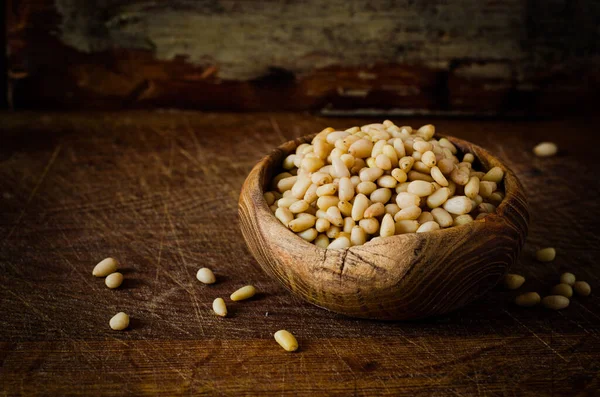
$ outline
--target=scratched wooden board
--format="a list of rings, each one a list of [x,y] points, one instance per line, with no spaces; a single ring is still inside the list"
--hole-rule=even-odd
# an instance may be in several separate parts
[[[6,2],[9,91],[9,105],[18,109],[98,109],[173,107],[193,109],[300,110],[352,111],[377,108],[408,112],[502,114],[511,113],[594,112],[600,82],[599,37],[600,5],[592,0],[539,0],[481,1],[477,0],[379,1],[362,0],[248,1],[231,0],[189,1],[116,0],[91,2],[72,0],[10,0]]]
[[[125,394],[184,395],[451,395],[594,395],[600,387],[600,300],[597,294],[600,287],[599,186],[596,175],[598,136],[586,133],[597,124],[592,120],[522,122],[435,120],[439,131],[476,142],[506,161],[522,180],[531,202],[531,226],[527,246],[514,270],[529,278],[522,290],[548,291],[562,271],[570,270],[593,286],[591,297],[573,299],[569,308],[559,312],[514,307],[510,302],[515,293],[499,287],[476,303],[452,314],[422,321],[389,323],[348,319],[299,301],[262,273],[245,247],[237,222],[237,197],[243,181],[253,164],[280,142],[330,126],[345,127],[372,120],[316,118],[307,114],[220,114],[171,111],[150,113],[2,114],[0,128],[0,395],[116,395]],[[109,255],[121,260],[126,280],[121,289],[110,290],[90,273],[96,262]],[[231,317],[221,319],[211,313],[211,301],[251,282],[261,293],[253,300],[229,305]],[[297,353],[284,352],[271,336],[282,327],[297,335],[301,347]],[[549,139],[557,142],[562,151],[556,158],[538,159],[530,153],[534,143]],[[110,331],[108,319],[119,310],[131,314],[131,327],[125,332]],[[547,265],[532,260],[535,248],[556,246],[558,258]],[[211,286],[201,285],[194,276],[200,266],[213,268],[220,282]],[[419,125],[423,120],[397,120],[401,124]]]

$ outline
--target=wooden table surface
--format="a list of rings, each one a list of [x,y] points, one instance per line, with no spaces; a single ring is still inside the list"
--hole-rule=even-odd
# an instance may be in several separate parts
[[[253,164],[281,142],[328,127],[347,127],[370,120],[319,118],[305,113],[241,114],[161,111],[154,112],[63,114],[21,113],[0,115],[0,395],[119,395],[123,394],[176,395],[500,395],[595,395],[600,388],[600,244],[599,136],[595,120],[503,121],[433,120],[440,132],[473,141],[505,160],[521,179],[529,196],[531,215],[530,232],[525,249],[513,270],[528,277],[523,289],[546,293],[563,271],[569,270],[592,285],[592,296],[573,299],[569,308],[559,312],[515,307],[510,300],[518,293],[498,287],[479,301],[452,314],[422,321],[386,323],[345,318],[297,300],[264,274],[247,251],[237,223],[237,201],[241,185]],[[96,262],[110,255],[121,260],[126,280],[121,289],[110,290],[90,274]],[[211,301],[251,282],[261,291],[254,300],[229,305],[231,317],[220,318],[211,313]],[[272,333],[283,328],[295,333],[301,346],[297,353],[286,353],[273,341]],[[555,140],[561,149],[558,157],[542,159],[533,156],[530,149],[541,140]],[[120,310],[131,315],[131,327],[123,333],[110,330],[108,320]],[[533,261],[534,249],[545,246],[556,247],[558,255],[552,264]],[[219,283],[205,287],[194,278],[198,267],[214,268]],[[432,120],[397,120],[415,126]]]

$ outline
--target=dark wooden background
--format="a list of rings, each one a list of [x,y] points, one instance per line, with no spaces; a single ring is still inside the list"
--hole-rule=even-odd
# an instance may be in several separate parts
[[[513,271],[528,277],[522,290],[547,293],[563,271],[571,271],[592,285],[592,296],[573,299],[569,308],[559,312],[515,307],[511,301],[517,293],[498,287],[478,301],[453,314],[416,322],[387,323],[346,318],[299,301],[263,273],[246,249],[238,224],[237,201],[242,183],[252,166],[278,143],[331,126],[338,128],[373,121],[369,119],[322,118],[300,113],[256,113],[248,114],[157,111],[109,113],[3,113],[0,125],[0,391],[0,395],[249,395],[426,396],[467,395],[595,396],[600,388],[600,217],[597,148],[600,143],[594,120],[580,118],[536,122],[436,120],[437,130],[480,144],[505,161],[522,181],[530,200],[531,220],[527,244]],[[121,289],[110,290],[90,274],[97,261],[110,255],[122,261],[126,280]],[[211,301],[251,282],[261,293],[253,300],[229,305],[231,317],[220,318],[211,313]],[[283,328],[296,334],[301,350],[292,354],[281,350],[271,335]],[[561,149],[557,158],[535,158],[530,149],[540,140],[555,140]],[[108,320],[119,310],[131,314],[131,327],[123,333],[110,330]],[[200,285],[194,274],[201,266],[213,268],[220,282],[211,286]],[[558,258],[550,264],[533,261],[535,248],[556,246]],[[396,122],[418,126],[423,120],[403,119]]]
[[[474,114],[531,115],[593,112],[598,99],[600,55],[600,3],[590,0],[414,1],[410,0],[374,1],[209,0],[193,2],[188,1],[114,0],[90,1],[64,0],[6,0],[8,56],[9,107],[17,109],[110,109],[158,107],[229,110],[319,110],[325,114],[364,113],[370,110],[393,110],[395,114],[440,113],[451,115]]]

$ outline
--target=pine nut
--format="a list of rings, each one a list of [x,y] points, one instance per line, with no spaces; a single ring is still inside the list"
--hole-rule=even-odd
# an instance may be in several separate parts
[[[381,153],[376,158],[375,163],[377,167],[383,170],[391,170],[392,166],[392,164],[390,160],[385,154]],[[384,141],[379,141],[382,142]]]
[[[356,141],[349,147],[348,152],[356,158],[366,158],[370,156],[373,148],[373,143],[369,140],[363,138]]]
[[[444,228],[452,226],[452,225],[454,221],[452,217],[445,209],[441,208],[436,208],[432,209],[431,214],[433,216],[433,220],[437,222],[440,226],[440,227]]]
[[[345,217],[343,220],[343,232],[348,233],[350,234],[353,228],[356,224],[354,220],[350,217]]]
[[[426,151],[431,151],[433,147],[431,143],[423,141],[415,141],[413,145],[413,149],[416,151],[423,153],[428,152]]]
[[[341,232],[341,228],[336,226],[334,226],[332,225],[326,232],[327,237],[333,239],[337,238],[338,236]]]
[[[416,206],[410,206],[412,207],[407,207],[401,210],[394,216],[394,220],[396,221],[405,220],[415,220],[421,215],[422,211],[420,207]]]
[[[336,238],[334,241],[331,242],[327,248],[328,249],[338,249],[347,248],[351,246],[351,242],[350,241],[347,237],[344,236]]]
[[[472,176],[469,180],[469,182],[465,185],[464,190],[465,195],[471,199],[475,199],[475,197],[479,195],[479,188],[480,182],[479,178]]]
[[[420,197],[415,194],[407,192],[402,192],[397,195],[396,199],[396,203],[401,209],[406,208],[412,206],[419,206],[420,204]]]
[[[122,284],[124,277],[121,273],[117,272],[108,275],[105,280],[105,284],[108,288],[113,289],[117,288]]]
[[[326,248],[328,247],[329,243],[329,238],[324,234],[319,234],[315,240],[314,241],[315,245],[321,248],[327,249]]]
[[[449,199],[443,204],[443,208],[447,211],[452,214],[458,215],[467,214],[472,210],[472,203],[470,199],[465,196],[456,196]]]
[[[298,233],[313,227],[316,221],[316,217],[312,216],[305,216],[294,219],[288,223],[288,228],[294,232]],[[336,209],[338,207],[330,207]]]
[[[417,221],[420,223],[418,224],[423,224],[430,221],[434,221],[435,220],[431,212],[427,211],[423,211],[419,217],[418,216]]]
[[[318,188],[317,184],[312,184],[307,190],[305,194],[303,200],[310,204],[311,204],[315,202],[318,198],[318,196],[316,192]]]
[[[280,208],[288,208],[288,210],[290,206],[298,200],[297,198],[293,197],[290,196],[281,198],[282,199],[277,200],[277,206]]]
[[[567,298],[571,298],[573,294],[573,289],[570,285],[563,283],[561,283],[556,285],[552,288],[551,293],[554,295],[559,295],[563,296]]]
[[[383,175],[383,170],[379,168],[375,167],[371,168],[365,168],[360,171],[359,176],[362,182],[368,181],[372,182],[376,180]]]
[[[554,260],[556,255],[556,252],[554,248],[545,248],[538,250],[536,253],[536,259],[541,262],[550,262]]]
[[[318,232],[322,233],[328,230],[331,224],[330,223],[327,219],[317,219],[315,224],[315,228]]]
[[[541,157],[548,157],[553,156],[557,153],[558,149],[557,145],[555,143],[549,142],[542,142],[534,147],[533,151],[536,156]]]
[[[475,158],[473,154],[471,153],[466,153],[463,157],[463,162],[466,162],[473,163]]]
[[[371,234],[375,234],[379,229],[379,223],[377,219],[373,218],[365,218],[367,219],[362,219],[359,221],[359,225],[366,233]]]
[[[464,214],[456,217],[453,222],[453,226],[458,226],[473,222],[473,218],[468,214]]]
[[[318,198],[317,202],[317,206],[318,208],[326,211],[329,208],[333,206],[337,206],[340,200],[337,196],[323,196]]]
[[[488,181],[492,182],[499,183],[501,182],[504,176],[504,174],[503,170],[499,167],[494,167],[491,169],[483,176],[482,181]]]
[[[412,181],[409,185],[407,190],[408,192],[420,197],[425,197],[431,195],[434,191],[433,185],[429,182],[417,180],[418,181]]]
[[[226,317],[228,312],[227,313],[227,308],[225,302],[222,298],[216,298],[213,302],[212,307],[215,314],[222,317]]]
[[[379,188],[374,191],[370,196],[370,200],[374,203],[378,202],[383,204],[387,203],[390,199],[392,195],[392,193],[390,189],[386,188]]]
[[[233,301],[239,301],[248,299],[252,297],[256,294],[256,289],[255,287],[251,285],[247,285],[237,290],[230,295],[230,299]]]
[[[407,174],[403,170],[399,168],[396,168],[392,170],[391,175],[398,183],[402,183],[406,182],[407,178]]]
[[[393,216],[400,211],[400,207],[396,204],[395,203],[392,203],[385,205],[385,212]]]
[[[449,189],[447,188],[440,188],[440,189],[431,194],[427,199],[426,202],[429,208],[436,208],[440,206],[446,202],[449,196]]]
[[[393,236],[395,233],[395,223],[393,217],[389,214],[385,214],[383,218],[381,223],[380,234],[381,237],[386,237]]]
[[[117,271],[119,264],[117,260],[113,258],[109,257],[104,259],[97,264],[94,268],[92,274],[96,277],[104,277],[108,275]]]
[[[560,277],[560,282],[572,286],[574,285],[576,281],[576,277],[573,273],[565,272]]]
[[[339,178],[345,177],[349,177],[351,176],[350,172],[347,167],[342,160],[338,157],[332,157],[332,164],[333,168],[331,176]]]
[[[119,312],[110,319],[109,324],[110,328],[118,331],[126,329],[129,326],[130,320],[129,316],[125,313],[123,312]]]
[[[316,193],[318,197],[328,196],[332,196],[336,194],[338,189],[336,185],[333,183],[328,183],[317,188]]]
[[[366,209],[370,206],[370,201],[365,195],[361,193],[355,197],[352,212],[352,217],[355,221],[359,221],[364,217],[364,213]]]
[[[395,225],[396,229],[395,234],[415,233],[419,228],[419,223],[415,220],[401,220],[395,223],[397,224]]]
[[[452,181],[459,185],[463,186],[467,184],[469,180],[469,173],[467,172],[463,172],[460,168],[456,168],[450,173],[450,177]]]
[[[376,202],[371,205],[365,210],[364,215],[365,218],[374,218],[384,214],[385,213],[385,209],[384,205],[380,202]]]
[[[426,165],[424,166],[430,167],[430,168],[435,166],[437,162],[435,154],[431,151],[424,152],[421,158],[422,163]]]
[[[359,226],[354,226],[351,232],[351,238],[350,238],[352,246],[358,245],[362,245],[366,243],[367,239],[367,235],[365,231]]]
[[[332,206],[327,209],[326,214],[326,219],[333,225],[338,227],[342,227],[343,225],[343,217],[342,219],[341,213],[338,207],[336,206]]]
[[[479,185],[479,196],[480,194],[483,198],[487,198],[497,189],[497,185],[495,182],[485,181],[481,181]]]
[[[383,147],[382,152],[385,156],[389,158],[392,167],[397,167],[399,158],[396,151],[393,146],[392,146],[388,144]]]
[[[356,192],[359,193],[366,195],[370,195],[371,193],[377,189],[377,185],[374,182],[366,181],[358,184],[356,188]]]
[[[298,178],[297,176],[291,176],[282,179],[277,182],[277,187],[278,191],[282,193],[285,191],[289,190],[293,187],[296,182]]]
[[[294,215],[293,214],[289,209],[280,207],[275,211],[275,215],[278,220],[279,220],[287,227],[289,223],[290,222],[294,219]]]
[[[424,173],[413,170],[412,170],[408,172],[408,180],[411,181],[419,181],[434,182],[434,180],[431,176]]]
[[[437,164],[437,166],[444,176],[445,175],[450,175],[454,169],[454,164],[452,160],[447,158],[444,159],[440,160],[439,160]]]
[[[311,242],[316,239],[318,235],[318,231],[314,228],[310,228],[298,233],[297,234],[297,235],[306,241]]]
[[[542,304],[543,306],[549,309],[556,310],[560,310],[568,307],[570,302],[568,298],[560,295],[552,295],[542,298]]]
[[[339,209],[342,216],[346,217],[351,216],[352,212],[353,206],[350,202],[346,201],[340,201],[337,206]]]
[[[431,232],[429,231],[439,230],[440,228],[440,226],[434,221],[429,221],[431,222],[427,222],[420,226],[416,231],[416,233]]]
[[[589,296],[591,293],[591,288],[590,286],[587,282],[583,281],[578,281],[574,283],[573,288],[578,295],[583,296]]]
[[[433,125],[429,124],[421,127],[417,130],[417,134],[418,134],[426,140],[429,140],[434,136],[435,132],[435,128]]]
[[[197,272],[196,277],[199,281],[205,284],[213,284],[216,282],[216,278],[214,274],[211,269],[207,268],[200,268]]]
[[[482,203],[477,206],[478,211],[482,213],[491,213],[495,212],[496,208],[495,206],[489,203]]]
[[[431,170],[431,175],[435,182],[444,187],[448,186],[448,181],[443,174],[439,168],[440,167],[434,166]]]
[[[409,156],[405,156],[399,160],[399,168],[406,173],[407,173],[411,170],[413,165],[414,165],[415,160],[414,158]]]
[[[457,150],[455,146],[446,138],[441,138],[439,141],[440,146],[441,146],[444,148],[448,148],[451,152],[452,154],[456,154],[457,152]]]
[[[522,276],[517,274],[508,274],[505,276],[504,283],[507,289],[514,290],[519,288],[524,284],[525,280],[526,279]]]
[[[295,337],[291,333],[286,330],[279,330],[273,335],[278,344],[285,350],[289,352],[297,351],[298,347],[298,343]]]
[[[377,179],[377,185],[383,188],[388,188],[392,189],[396,187],[398,183],[398,182],[393,176],[389,175],[384,175]],[[399,171],[401,171],[398,169],[394,169]]]
[[[309,205],[306,201],[302,200],[299,200],[290,205],[288,209],[292,212],[292,213],[297,214],[307,211],[309,207]]]
[[[539,294],[536,292],[527,292],[529,293],[522,294],[516,297],[515,300],[515,304],[519,306],[526,307],[531,307],[535,306],[540,303],[541,299]]]

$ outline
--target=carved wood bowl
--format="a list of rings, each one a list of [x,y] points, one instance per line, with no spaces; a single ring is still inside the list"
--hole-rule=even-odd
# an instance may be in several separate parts
[[[494,213],[468,224],[430,232],[396,235],[344,249],[326,250],[304,240],[289,230],[276,219],[263,197],[264,189],[268,187],[273,176],[280,172],[283,159],[299,145],[312,140],[313,135],[286,142],[260,161],[252,170],[244,183],[239,200],[239,212],[242,232],[249,249],[262,268],[293,293],[312,304],[335,312],[354,317],[388,320],[414,319],[446,313],[457,309],[475,300],[495,285],[515,262],[524,243],[528,228],[528,210],[523,188],[513,172],[487,151],[471,143],[451,137],[446,137],[464,153],[471,151],[485,170],[498,165],[505,171],[504,185],[505,197]]]

